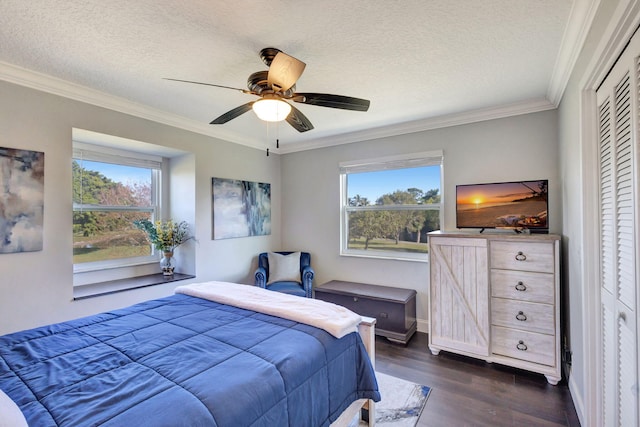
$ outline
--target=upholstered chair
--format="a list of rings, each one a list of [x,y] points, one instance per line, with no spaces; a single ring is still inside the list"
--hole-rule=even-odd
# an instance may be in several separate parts
[[[267,289],[279,292],[311,298],[312,296],[312,284],[315,272],[311,266],[310,255],[308,252],[267,252],[259,254],[258,261],[258,268],[255,273],[255,285]]]

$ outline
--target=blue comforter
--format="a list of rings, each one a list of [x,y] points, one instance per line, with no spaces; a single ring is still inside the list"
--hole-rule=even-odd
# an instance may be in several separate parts
[[[380,399],[373,370],[359,335],[354,332],[338,340],[325,331],[299,323],[186,295],[173,295],[112,312],[7,335],[0,337],[0,387],[21,409],[30,426],[266,426],[328,426],[353,401],[360,398]]]

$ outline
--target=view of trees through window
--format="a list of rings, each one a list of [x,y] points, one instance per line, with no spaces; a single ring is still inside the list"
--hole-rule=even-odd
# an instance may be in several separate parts
[[[146,238],[145,233],[134,226],[132,221],[145,218],[153,220],[154,207],[153,206],[152,169],[89,161],[73,160],[73,259],[75,264],[151,255],[151,247]]]
[[[347,174],[347,202],[346,211],[348,228],[347,249],[354,250],[403,252],[408,253],[428,253],[427,232],[440,229],[440,166],[426,166],[424,167]],[[420,188],[413,186],[421,183],[426,187]]]

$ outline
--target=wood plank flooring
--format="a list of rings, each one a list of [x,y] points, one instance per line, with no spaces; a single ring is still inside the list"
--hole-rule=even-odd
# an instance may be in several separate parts
[[[505,366],[490,363],[442,351],[438,356],[433,356],[427,346],[429,337],[424,333],[416,333],[406,346],[393,343],[382,337],[376,336],[376,370],[380,372],[431,387],[432,391],[417,425],[421,427],[512,426],[580,426],[565,379],[556,386],[549,385],[544,376]]]

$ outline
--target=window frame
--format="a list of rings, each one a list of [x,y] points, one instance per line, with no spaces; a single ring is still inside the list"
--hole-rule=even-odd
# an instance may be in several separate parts
[[[340,256],[346,256],[424,262],[428,262],[428,253],[416,253],[392,251],[348,249],[349,213],[353,212],[418,210],[422,211],[435,210],[439,212],[439,228],[443,228],[444,218],[443,171],[444,157],[442,149],[409,154],[341,162],[339,163],[340,183]],[[388,170],[405,169],[426,166],[440,166],[440,203],[405,205],[384,205],[350,206],[348,194],[348,174],[364,172],[375,172]]]
[[[72,161],[90,161],[151,169],[151,184],[152,188],[151,195],[151,206],[139,207],[104,205],[85,205],[72,202],[72,212],[87,210],[102,212],[130,210],[135,211],[150,212],[152,222],[162,217],[161,205],[163,164],[163,157],[137,152],[89,144],[73,140],[73,148]],[[73,273],[97,272],[105,270],[122,268],[150,264],[158,262],[158,253],[151,244],[151,252],[149,256],[141,256],[73,264]]]

